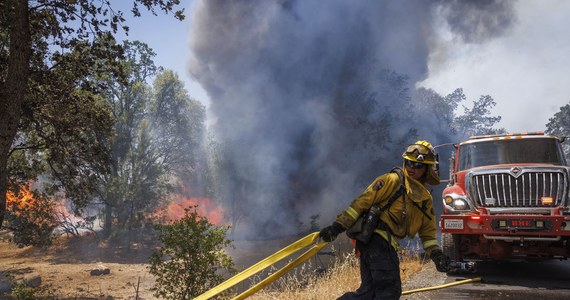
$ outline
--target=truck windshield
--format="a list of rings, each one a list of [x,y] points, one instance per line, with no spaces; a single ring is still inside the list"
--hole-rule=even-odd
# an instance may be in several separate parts
[[[557,140],[553,138],[533,138],[529,139],[521,139],[499,140],[487,141],[461,145],[458,158],[457,171],[468,169],[481,166],[503,164],[532,163],[540,163],[558,165],[565,165],[565,161],[562,150]]]

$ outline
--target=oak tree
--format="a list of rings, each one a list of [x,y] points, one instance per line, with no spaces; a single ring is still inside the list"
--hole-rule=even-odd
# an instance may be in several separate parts
[[[119,29],[128,30],[123,12],[114,10],[108,0],[77,1],[57,0],[7,0],[0,2],[0,89],[0,109],[3,113],[0,123],[0,225],[3,220],[6,207],[6,194],[14,169],[8,168],[10,158],[18,151],[32,151],[34,155],[49,155],[46,166],[54,177],[55,189],[63,188],[80,206],[95,189],[88,179],[96,173],[106,171],[106,161],[109,155],[99,145],[99,141],[106,138],[112,125],[108,108],[98,95],[103,87],[96,85],[89,79],[104,73],[122,74],[119,61],[123,52],[121,46],[112,42]],[[175,10],[180,0],[134,0],[132,10],[133,16],[140,16],[139,6],[156,14],[156,9],[173,13],[177,19],[184,19],[183,10]]]
[[[565,104],[567,105],[561,106],[559,111],[554,114],[546,125],[546,133],[556,136],[565,138],[570,137],[570,104]],[[563,143],[562,146],[566,157],[570,159],[570,145],[567,143]]]

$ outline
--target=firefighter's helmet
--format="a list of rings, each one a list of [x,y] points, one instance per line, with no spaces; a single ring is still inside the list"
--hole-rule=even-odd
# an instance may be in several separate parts
[[[438,185],[440,182],[439,171],[438,167],[439,167],[438,157],[434,148],[430,143],[424,140],[420,140],[408,146],[402,156],[404,159],[416,162],[427,164],[426,182],[431,185]]]

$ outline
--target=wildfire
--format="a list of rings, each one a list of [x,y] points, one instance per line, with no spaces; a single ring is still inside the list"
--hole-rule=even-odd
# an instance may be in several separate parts
[[[20,218],[25,219],[36,224],[52,224],[53,222],[50,216],[54,213],[55,203],[49,199],[33,193],[28,183],[23,185],[19,186],[17,191],[11,190],[7,190],[6,197],[7,209],[13,213],[16,216]]]
[[[28,183],[20,186],[17,191],[9,190],[6,195],[7,204],[7,208],[17,216],[32,220],[37,223],[47,221],[47,216],[57,213],[61,216],[76,222],[75,218],[71,219],[71,215],[65,206],[63,201],[56,202],[33,193]],[[184,217],[185,209],[196,205],[198,214],[207,218],[210,223],[218,225],[227,224],[223,218],[224,212],[222,207],[207,197],[196,197],[188,198],[177,193],[167,206],[165,210],[158,214],[163,216],[168,220],[177,220]]]
[[[223,214],[224,214],[223,208],[210,199],[206,197],[199,197],[187,198],[181,195],[176,195],[173,201],[167,206],[165,214],[168,220],[178,220],[184,216],[184,209],[193,206],[197,206],[197,210],[199,214],[206,217],[210,223],[218,225],[224,224]]]
[[[11,190],[8,191],[6,195],[7,206],[11,208],[14,212],[14,213],[18,214],[22,211],[31,210],[35,207],[37,207],[36,201],[32,192],[27,186],[24,185],[19,188],[18,194]]]

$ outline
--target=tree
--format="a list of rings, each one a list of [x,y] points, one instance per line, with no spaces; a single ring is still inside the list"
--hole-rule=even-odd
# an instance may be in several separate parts
[[[485,95],[480,97],[478,101],[473,101],[473,107],[470,109],[464,106],[465,113],[454,120],[455,125],[461,138],[466,138],[473,135],[477,135],[496,134],[505,132],[503,128],[497,129],[492,127],[501,120],[501,116],[490,116],[490,109],[496,105],[496,103],[492,97],[488,95]]]
[[[191,299],[222,282],[224,275],[235,273],[233,261],[223,250],[231,245],[231,241],[225,238],[228,227],[217,227],[209,222],[207,218],[198,215],[196,206],[185,209],[185,217],[170,224],[156,226],[162,246],[159,251],[152,254],[149,259],[149,272],[157,278],[153,289],[155,296],[168,299]]]
[[[23,104],[17,133],[8,155],[7,167],[9,190],[14,190],[30,181],[36,181],[41,175],[44,185],[37,186],[44,193],[52,195],[64,189],[67,198],[73,199],[78,210],[89,202],[97,175],[108,171],[108,152],[104,145],[105,140],[111,135],[112,116],[104,100],[97,94],[96,87],[85,80],[94,74],[93,70],[87,69],[78,62],[82,61],[88,65],[98,67],[97,60],[89,51],[85,51],[86,43],[79,43],[75,48],[57,58],[58,65],[49,72],[49,78],[34,79],[29,82],[26,98]],[[99,40],[96,44],[100,47],[105,47],[106,40]]]
[[[566,104],[565,106],[560,107],[560,111],[554,114],[553,118],[549,118],[549,122],[546,124],[547,130],[546,128],[546,133],[556,136],[561,137],[570,137],[570,104]],[[566,143],[562,144],[564,152],[567,158],[570,158],[570,146]]]
[[[247,206],[240,202],[242,196],[246,194],[248,183],[244,180],[238,180],[239,176],[238,168],[233,159],[228,144],[222,141],[218,141],[210,134],[208,145],[208,166],[212,169],[207,173],[211,176],[210,180],[212,189],[207,192],[211,197],[219,200],[229,210],[225,217],[231,222],[231,230],[230,235],[235,237],[235,230],[243,219],[246,218],[249,211]]]
[[[174,72],[167,70],[158,75],[154,83],[154,96],[150,108],[150,119],[152,127],[153,142],[156,146],[157,152],[161,154],[161,158],[168,172],[183,182],[187,186],[197,189],[191,193],[203,195],[205,191],[202,177],[207,171],[206,157],[203,149],[205,134],[206,111],[203,104],[189,96],[182,82]]]
[[[424,125],[440,135],[436,139],[443,141],[445,141],[458,134],[455,122],[457,115],[457,106],[466,99],[462,89],[458,88],[450,94],[446,96],[439,95],[438,93],[431,89],[419,88],[413,93],[414,109],[416,111],[417,117],[422,122],[426,122],[430,123]]]
[[[462,140],[472,135],[494,134],[503,133],[505,129],[493,127],[501,120],[501,116],[491,116],[491,110],[496,104],[491,96],[481,96],[478,100],[473,102],[473,106],[469,108],[463,105],[464,114],[460,114],[457,110],[459,105],[468,99],[461,88],[454,90],[450,95],[443,96],[430,89],[420,88],[414,92],[413,100],[416,117],[423,124],[417,127],[421,136],[429,135],[425,138],[436,143],[447,143],[453,141]]]
[[[102,131],[111,127],[106,121],[108,117],[99,105],[96,95],[100,87],[90,85],[87,79],[98,73],[109,72],[119,73],[115,59],[122,56],[122,48],[109,44],[120,25],[125,31],[123,13],[112,9],[109,1],[47,1],[7,0],[0,3],[0,57],[0,109],[3,113],[0,123],[0,224],[2,224],[6,207],[6,193],[11,172],[8,168],[8,162],[15,148],[33,149],[35,144],[18,145],[21,136],[26,134],[22,125],[25,115],[29,118],[28,124],[43,126],[42,122],[36,122],[38,107],[51,108],[58,113],[67,112],[69,116],[82,116],[81,121],[94,120],[86,125],[76,138],[92,141],[94,137],[103,138],[92,126],[94,122],[99,125],[108,124]],[[71,171],[59,181],[61,186],[74,185],[82,178],[90,178],[91,169],[85,174],[81,166],[73,166],[76,161],[90,163],[102,157],[95,152],[84,149],[87,155],[82,157],[67,149],[65,139],[51,145],[53,157],[61,158],[65,153],[69,162],[53,170],[53,175],[59,178],[63,171]],[[179,4],[179,0],[135,0],[132,12],[136,16],[140,15],[139,4],[154,13],[155,6],[168,13],[174,11],[174,6]],[[80,197],[90,193],[87,189],[75,189]],[[184,19],[183,11],[176,11],[175,16],[179,19]],[[59,89],[61,82],[74,90]],[[56,115],[51,115],[50,122],[57,124]],[[93,108],[89,113],[82,113],[85,107]],[[77,100],[86,106],[73,105]],[[53,136],[65,137],[60,131]],[[64,126],[54,128],[61,130]],[[88,184],[87,188],[95,188]],[[60,103],[52,102],[58,99]],[[68,192],[74,189],[68,188]]]
[[[134,40],[123,45],[127,59],[124,63],[125,81],[112,77],[100,79],[105,81],[104,85],[110,87],[103,94],[109,105],[115,119],[114,130],[116,134],[108,142],[107,147],[110,153],[110,173],[100,177],[97,197],[104,206],[104,236],[112,235],[114,223],[120,229],[130,229],[143,226],[148,216],[154,212],[166,197],[167,193],[173,191],[176,185],[186,186],[192,183],[201,167],[199,159],[205,120],[205,109],[201,103],[190,98],[178,76],[169,70],[164,71],[154,65],[153,59],[156,54],[145,44]],[[153,88],[147,82],[154,78]]]
[[[98,181],[97,197],[104,206],[104,236],[111,235],[114,216],[117,216],[119,226],[124,227],[128,224],[133,225],[138,222],[136,217],[144,201],[153,201],[157,196],[163,194],[158,189],[160,176],[162,172],[158,163],[153,155],[145,155],[150,149],[150,144],[148,116],[148,107],[152,97],[152,91],[146,81],[155,76],[158,70],[153,61],[154,53],[146,44],[134,41],[124,43],[126,59],[123,63],[124,75],[124,80],[115,76],[102,77],[96,80],[108,88],[102,94],[111,109],[115,121],[113,126],[115,135],[107,141],[106,146],[110,153],[110,172],[101,174]]]

